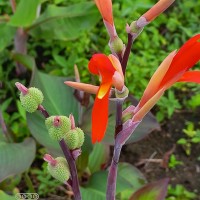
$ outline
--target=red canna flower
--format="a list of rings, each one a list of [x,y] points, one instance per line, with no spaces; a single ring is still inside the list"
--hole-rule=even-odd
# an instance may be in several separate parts
[[[100,142],[103,138],[104,137],[108,121],[108,112],[109,100],[110,92],[112,85],[119,91],[122,91],[124,86],[124,78],[120,62],[119,61],[115,56],[111,55],[107,56],[103,54],[96,54],[95,53],[89,62],[88,66],[89,70],[92,74],[97,75],[100,77],[101,83],[99,87],[88,84],[73,82],[70,81],[64,82],[68,85],[74,88],[85,91],[91,93],[95,93],[96,95],[92,112],[92,141],[93,143],[98,142]]]
[[[176,51],[169,54],[161,64],[152,77],[138,105],[135,109],[135,114],[133,118],[134,121],[138,121],[142,119],[149,111],[155,104],[163,94],[165,90],[172,86],[175,82],[191,82],[200,83],[200,71],[187,71],[192,67],[200,60],[200,34],[197,35],[188,40],[180,49],[177,54]]]

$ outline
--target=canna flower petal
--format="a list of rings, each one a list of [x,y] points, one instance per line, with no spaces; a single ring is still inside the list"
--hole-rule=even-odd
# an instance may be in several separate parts
[[[109,23],[109,24],[113,25],[113,16],[112,12],[113,14],[112,9],[112,0],[95,0],[95,2],[98,8],[100,13],[101,13],[103,19]]]
[[[170,66],[170,67],[165,75],[165,76],[160,84],[159,88],[161,88],[164,86],[170,87],[172,85],[188,70],[192,67],[199,61],[200,57],[200,34],[197,34],[197,35],[188,40],[180,49],[176,55],[175,56]]]
[[[176,49],[175,51],[171,52],[164,60],[160,65],[156,71],[151,78],[144,92],[140,102],[138,106],[138,109],[144,105],[152,96],[154,96],[158,89],[159,85],[166,73],[169,68],[172,61],[176,53]]]
[[[182,77],[177,81],[179,82],[188,82],[199,83],[200,85],[200,71],[188,71],[184,73]]]
[[[166,10],[175,0],[159,0],[157,3],[144,14],[141,16],[143,17],[148,21],[146,22],[150,22],[152,21],[158,16]]]
[[[99,142],[102,140],[105,134],[107,126],[108,120],[108,115],[109,97],[109,89],[108,91],[101,99],[96,96],[94,103],[93,109],[92,112],[92,143]]]
[[[96,86],[89,84],[82,83],[70,81],[67,81],[63,83],[65,83],[65,84],[75,89],[86,92],[87,93],[93,94],[97,94],[98,90],[99,90],[99,86]]]
[[[107,56],[103,54],[94,54],[88,64],[89,71],[93,74],[98,75],[101,77],[101,83],[94,102],[94,105],[92,113],[92,143],[99,142],[103,139],[106,130],[108,119],[108,113],[109,97],[111,86],[114,85],[117,89],[121,91],[123,89],[124,85],[124,78],[120,62],[118,60],[115,56],[111,55]]]
[[[180,49],[176,55],[172,52],[163,62],[154,74],[151,79],[138,105],[134,110],[135,114],[132,120],[141,120],[147,113],[152,108],[162,95],[166,89],[167,89],[177,82],[191,82],[200,83],[200,72],[198,71],[191,72],[187,72],[190,68],[194,66],[200,59],[200,33],[187,41]]]

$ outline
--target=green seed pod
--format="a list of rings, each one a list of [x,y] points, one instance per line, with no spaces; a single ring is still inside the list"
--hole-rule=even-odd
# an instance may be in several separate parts
[[[71,127],[71,122],[69,118],[65,116],[52,116],[50,117],[45,120],[45,124],[48,130],[50,136],[53,140],[57,140],[59,141],[63,139],[66,132],[70,131]]]
[[[81,148],[82,144],[83,145],[85,137],[84,134],[85,133],[81,130],[83,129],[77,128],[76,129],[76,130],[78,134],[79,142],[77,146],[77,148]]]
[[[78,133],[77,133],[76,129],[73,129],[71,130],[66,133],[65,132],[65,136],[64,138],[67,145],[70,150],[76,149],[79,143]]]
[[[124,123],[130,119],[132,119],[132,118],[134,114],[133,112],[129,112],[123,115],[122,116],[122,122]]]
[[[118,54],[118,53],[122,53],[124,48],[124,45],[122,40],[118,37],[116,37],[110,44],[111,50],[114,52]]]
[[[116,98],[124,98],[128,97],[129,91],[127,87],[125,85],[124,88],[123,87],[122,91],[115,90],[115,94]]]
[[[22,92],[20,95],[20,100],[22,105],[26,111],[32,113],[36,111],[38,107],[43,101],[44,98],[42,93],[39,89],[32,87],[28,89],[28,93],[24,95]]]
[[[65,158],[61,157],[57,157],[55,160],[57,161],[55,165],[53,165],[49,163],[48,164],[47,168],[50,174],[56,179],[63,183],[64,183],[68,180],[70,176],[69,167],[67,162]]]

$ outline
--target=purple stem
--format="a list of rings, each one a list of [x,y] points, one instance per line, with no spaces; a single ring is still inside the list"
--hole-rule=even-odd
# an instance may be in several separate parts
[[[81,200],[81,198],[82,200],[79,186],[79,182],[78,179],[76,166],[75,161],[72,156],[72,155],[65,142],[63,138],[59,143],[62,150],[64,154],[66,159],[68,162],[69,166],[72,179],[72,187],[75,199],[76,200]]]
[[[125,76],[126,68],[129,57],[130,54],[133,41],[133,37],[129,32],[128,34],[128,41],[127,46],[125,50],[123,58],[121,63],[124,76]]]
[[[115,200],[116,188],[117,172],[119,159],[122,147],[122,145],[118,145],[115,143],[113,156],[111,164],[109,171],[107,182],[107,189],[106,196],[106,200]]]
[[[122,129],[122,109],[123,101],[116,101],[116,113],[117,111],[116,115],[116,119],[115,132],[115,137]]]
[[[6,125],[4,120],[3,117],[1,110],[0,111],[0,126],[2,127],[2,131],[5,136],[8,142],[9,140],[10,142],[10,139]]]
[[[72,154],[71,153],[66,144],[64,140],[62,139],[59,143],[60,146],[62,150],[69,165],[71,177],[72,177],[72,189],[74,194],[75,200],[82,200],[81,195],[79,187],[79,183],[78,179],[76,166],[75,161]],[[45,109],[42,105],[39,105],[38,108],[38,110],[42,113],[45,118],[48,118],[49,116],[48,112]]]

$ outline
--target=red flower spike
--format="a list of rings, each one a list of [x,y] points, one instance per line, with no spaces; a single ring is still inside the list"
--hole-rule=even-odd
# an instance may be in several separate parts
[[[132,121],[138,121],[142,119],[147,113],[152,108],[162,95],[166,89],[167,89],[177,82],[191,82],[200,83],[200,71],[187,71],[192,67],[200,60],[200,33],[190,39],[183,45],[174,57],[173,52],[165,59],[161,65],[154,74],[147,87],[138,105],[134,110],[135,114]]]
[[[95,99],[94,105],[92,113],[92,141],[93,143],[98,142],[100,142],[103,138],[104,137],[108,121],[108,113],[109,97],[111,86],[114,84],[117,88],[123,88],[124,82],[124,78],[122,72],[121,66],[119,62],[116,57],[112,55],[108,56],[107,56],[103,54],[95,54],[91,59],[88,66],[90,72],[101,77],[101,83]],[[116,72],[118,72],[117,76],[120,76],[120,83],[116,82],[116,80],[112,78],[116,76]]]

